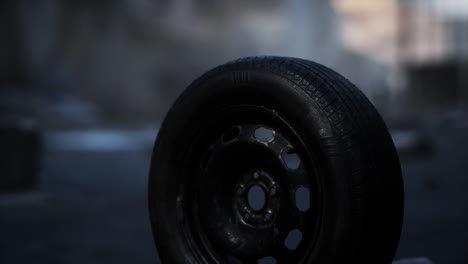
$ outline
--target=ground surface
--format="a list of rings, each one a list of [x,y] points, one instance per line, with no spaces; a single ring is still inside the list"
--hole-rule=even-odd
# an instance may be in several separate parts
[[[49,138],[48,147],[44,153],[41,172],[41,183],[34,192],[0,194],[0,264],[21,263],[65,263],[70,264],[117,263],[158,263],[157,253],[153,244],[146,203],[146,186],[151,152],[147,147],[139,148],[106,149],[102,151],[78,147],[62,148],[55,146],[56,142]],[[427,157],[408,158],[402,162],[406,188],[406,212],[404,229],[397,257],[427,257],[437,264],[459,264],[468,263],[468,133],[458,128],[458,123],[430,122],[426,131],[433,144],[433,153]]]

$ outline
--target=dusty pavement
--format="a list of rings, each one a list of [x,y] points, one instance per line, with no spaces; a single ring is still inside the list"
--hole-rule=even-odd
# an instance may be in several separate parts
[[[151,152],[148,147],[98,151],[84,148],[54,148],[51,141],[43,156],[41,174],[41,183],[35,191],[18,193],[0,194],[0,264],[19,263],[70,263],[114,263],[158,263],[157,253],[153,244],[148,216],[146,198],[146,186]],[[444,120],[434,121],[429,120],[423,129],[433,144],[433,153],[426,156],[405,158],[402,164],[406,187],[406,212],[404,229],[397,258],[410,257],[427,257],[437,264],[459,264],[468,263],[468,127],[457,121]]]
[[[410,158],[401,160],[405,184],[405,219],[401,241],[397,257],[428,256],[435,264],[457,264],[468,263],[468,129],[468,119],[466,113],[462,117],[460,113],[452,113],[436,118],[426,119],[422,130],[430,140],[432,145],[432,153],[428,153],[428,156]]]

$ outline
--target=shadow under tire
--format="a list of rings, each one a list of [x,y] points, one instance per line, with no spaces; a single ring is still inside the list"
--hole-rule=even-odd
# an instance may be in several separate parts
[[[403,184],[399,160],[392,140],[385,124],[374,107],[358,88],[336,72],[320,64],[296,58],[276,57],[248,57],[226,63],[211,70],[194,81],[178,98],[168,113],[160,129],[152,155],[149,184],[149,207],[153,234],[162,263],[391,263],[399,242],[403,216]]]

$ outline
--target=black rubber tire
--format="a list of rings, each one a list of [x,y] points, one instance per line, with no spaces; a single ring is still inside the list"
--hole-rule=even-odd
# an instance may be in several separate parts
[[[302,263],[391,263],[399,243],[403,214],[403,186],[399,159],[387,127],[374,107],[361,91],[345,78],[323,65],[302,59],[281,57],[248,57],[229,62],[213,69],[194,81],[177,100],[167,115],[159,132],[152,157],[149,186],[149,206],[152,226],[156,244],[162,263],[213,263],[207,258],[195,255],[187,242],[188,237],[175,226],[177,212],[174,199],[179,179],[176,170],[180,165],[202,119],[214,114],[223,105],[253,104],[270,108],[287,120],[309,148],[315,148],[326,173],[320,176],[323,200],[323,212],[316,244],[304,258]]]

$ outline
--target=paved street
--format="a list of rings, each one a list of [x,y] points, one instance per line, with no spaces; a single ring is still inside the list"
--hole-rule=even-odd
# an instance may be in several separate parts
[[[129,148],[97,150],[75,147],[61,149],[49,141],[43,156],[41,172],[41,183],[34,192],[0,194],[0,263],[5,264],[37,263],[98,264],[158,263],[157,253],[153,244],[147,211],[146,194],[147,177],[151,152],[149,148],[150,142],[144,141],[142,148]],[[428,123],[427,134],[433,143],[433,153],[427,157],[408,158],[403,161],[403,168],[406,186],[406,214],[402,240],[397,257],[427,257],[437,264],[459,264],[468,263],[468,162],[468,130],[458,129],[458,123],[433,123]]]
[[[427,256],[437,264],[457,264],[468,263],[468,131],[468,119],[462,119],[429,121],[425,130],[432,143],[433,152],[431,156],[404,160],[402,166],[405,181],[406,205],[405,219],[402,237],[398,253],[399,257]]]
[[[0,263],[8,264],[19,263],[88,263],[157,263],[156,251],[152,239],[147,211],[146,194],[146,185],[150,152],[146,151],[134,151],[130,152],[103,152],[99,153],[87,152],[67,152],[45,153],[42,178],[43,182],[34,193],[0,195]]]

